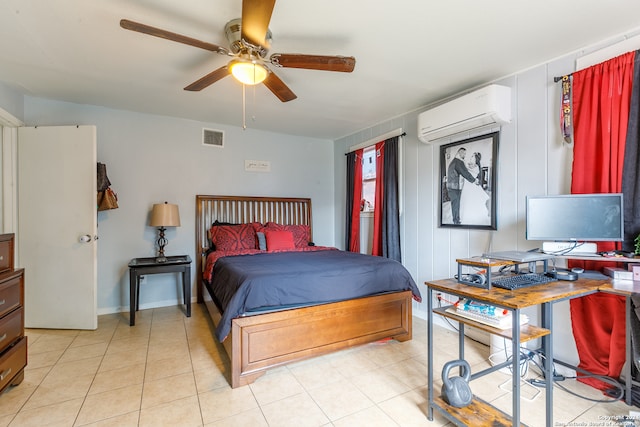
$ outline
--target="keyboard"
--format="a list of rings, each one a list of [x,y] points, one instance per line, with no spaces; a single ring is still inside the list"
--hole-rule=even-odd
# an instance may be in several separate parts
[[[542,273],[526,273],[524,274],[518,274],[510,276],[494,278],[492,280],[492,285],[498,287],[509,290],[513,290],[536,285],[548,283],[557,280]]]

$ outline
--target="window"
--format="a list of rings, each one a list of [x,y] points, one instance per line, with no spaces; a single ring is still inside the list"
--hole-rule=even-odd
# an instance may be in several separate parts
[[[363,160],[362,175],[363,183],[362,192],[361,211],[368,212],[373,212],[375,205],[376,177],[376,156],[375,145],[368,148],[365,148],[363,154]]]

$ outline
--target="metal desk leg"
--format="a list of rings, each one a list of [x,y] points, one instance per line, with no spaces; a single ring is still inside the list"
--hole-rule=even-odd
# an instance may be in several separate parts
[[[632,306],[631,295],[627,295],[625,299],[625,326],[625,341],[626,363],[624,368],[625,384],[625,402],[628,406],[633,404],[632,400],[632,365],[634,362],[633,355],[633,351],[631,339],[631,318]]]
[[[520,396],[521,392],[520,377],[520,310],[515,308],[512,312],[512,390],[513,394],[512,401],[512,417],[513,425],[518,426],[520,425]]]
[[[186,316],[191,318],[191,289],[190,270],[190,266],[186,266],[184,271],[182,275],[183,285],[184,300],[186,308]]]
[[[545,381],[546,401],[546,426],[552,426],[553,414],[553,384],[554,380],[553,359],[553,341],[552,332],[542,337],[542,351],[545,356],[543,361]],[[543,303],[541,307],[541,319],[542,327],[551,331],[553,323],[552,307],[552,303]]]
[[[136,306],[137,302],[136,297],[138,286],[138,277],[136,273],[135,274],[135,269],[130,269],[129,274],[130,296],[130,326],[135,326],[135,318]]]
[[[463,323],[459,323],[458,331],[459,349],[459,359],[464,361],[465,357],[465,326]],[[464,369],[461,365],[459,368],[459,375],[463,377],[464,371]]]
[[[434,397],[433,394],[433,312],[432,314],[433,305],[432,298],[433,292],[431,287],[427,287],[427,335],[428,351],[427,355],[428,359],[428,398],[427,417],[430,422],[434,420],[433,408],[432,406]]]

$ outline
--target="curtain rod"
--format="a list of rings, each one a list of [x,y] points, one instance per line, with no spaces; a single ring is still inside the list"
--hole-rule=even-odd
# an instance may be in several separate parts
[[[557,77],[559,76],[554,77],[554,82],[556,83],[562,80],[564,78],[562,77],[569,76],[570,76],[574,73],[570,73],[563,76],[561,76]]]
[[[349,151],[344,155],[346,155],[361,148],[369,147],[369,146],[396,136],[406,136],[406,132],[404,132],[402,128],[399,128],[381,135],[358,144],[353,146],[349,147]]]

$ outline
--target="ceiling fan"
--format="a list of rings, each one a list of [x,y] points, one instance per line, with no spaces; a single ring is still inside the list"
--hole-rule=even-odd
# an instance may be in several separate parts
[[[352,72],[355,66],[355,57],[276,53],[267,57],[271,39],[271,33],[268,27],[275,4],[275,0],[242,0],[242,19],[233,19],[225,25],[225,34],[229,44],[227,48],[168,31],[125,19],[120,20],[120,26],[125,29],[142,33],[197,47],[234,58],[228,63],[183,88],[190,91],[199,91],[231,74],[242,83],[252,85],[262,83],[284,103],[297,98],[291,89],[268,67],[267,63],[276,68],[281,67],[343,72]]]

